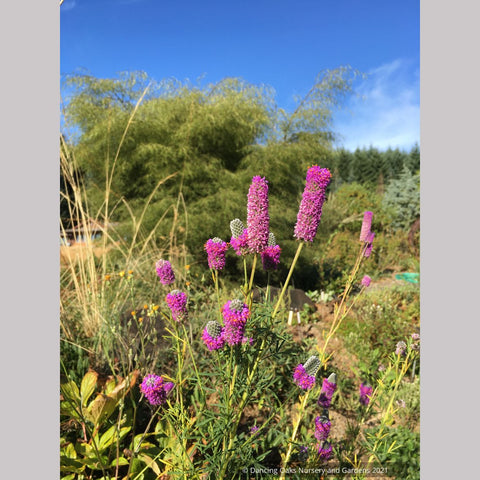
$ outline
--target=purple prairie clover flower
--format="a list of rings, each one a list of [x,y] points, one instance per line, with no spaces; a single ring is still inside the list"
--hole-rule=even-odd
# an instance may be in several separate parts
[[[250,434],[253,436],[255,436],[257,433],[259,429],[259,427],[255,425],[250,428]]]
[[[209,321],[206,325],[202,335],[202,339],[204,343],[210,351],[221,349],[225,345],[225,340],[223,335],[224,331],[223,327],[216,321]]]
[[[244,229],[242,234],[237,237],[231,236],[230,244],[238,256],[243,256],[250,253],[248,245],[248,230]]]
[[[366,244],[367,242],[367,245],[364,252],[364,257],[368,258],[371,254],[372,251],[373,241],[375,237],[375,233],[374,232],[370,232],[367,237]]]
[[[226,252],[228,249],[228,244],[219,238],[215,236],[213,239],[209,239],[205,244],[205,249],[207,253],[208,261],[208,265],[210,269],[221,270],[225,267],[226,260],[225,258]]]
[[[373,389],[371,386],[361,383],[360,386],[359,390],[360,392],[360,396],[359,400],[361,404],[365,406],[369,404],[371,395],[372,395]]]
[[[332,456],[333,450],[332,445],[327,441],[325,441],[320,444],[316,445],[318,446],[318,451],[319,455],[322,460],[327,460],[331,458]]]
[[[294,236],[299,240],[313,242],[316,234],[321,217],[323,204],[325,200],[325,191],[331,179],[331,174],[329,170],[318,166],[312,166],[307,172],[306,179],[306,183],[301,202],[297,216],[297,220],[294,231]]]
[[[222,313],[224,321],[224,338],[229,345],[236,345],[242,343],[244,336],[245,325],[250,315],[250,311],[247,305],[242,302],[244,301],[237,299],[226,302],[222,309]]]
[[[267,246],[261,254],[262,264],[264,271],[276,270],[280,262],[281,247],[278,245],[271,246]]]
[[[238,256],[242,256],[249,253],[248,242],[248,231],[240,219],[236,218],[230,222],[230,227],[232,235],[231,237],[230,244]]]
[[[418,333],[412,333],[411,336],[412,340],[416,341],[419,340],[420,340],[420,334]]]
[[[245,330],[245,323],[225,323],[224,332],[224,337],[227,343],[231,346],[236,345],[243,343]]]
[[[315,437],[318,441],[322,441],[327,440],[330,432],[331,423],[328,417],[323,415],[315,417]]]
[[[400,355],[402,356],[406,354],[407,345],[406,344],[404,341],[399,341],[396,345],[395,355]]]
[[[320,367],[320,360],[315,356],[311,356],[304,365],[300,364],[295,368],[293,376],[295,382],[301,389],[306,390],[310,390],[315,384],[315,376],[317,372]]]
[[[248,244],[250,251],[254,253],[261,253],[267,247],[269,234],[269,217],[268,208],[269,204],[268,195],[268,182],[264,177],[254,176],[248,193],[247,202],[247,218]]]
[[[362,278],[361,285],[365,287],[369,287],[371,282],[371,278],[367,275],[366,275]]]
[[[148,401],[151,405],[161,405],[166,402],[167,395],[174,386],[173,382],[164,382],[163,377],[151,374],[146,376],[145,376],[140,386],[141,391],[145,396]]]
[[[295,368],[293,376],[294,381],[301,389],[306,390],[310,390],[315,384],[315,377],[307,374],[302,364],[300,364]]]
[[[156,271],[161,283],[164,285],[169,285],[175,282],[175,275],[172,268],[170,262],[166,260],[161,259],[156,262],[155,268],[156,266]]]
[[[369,234],[371,230],[371,226],[372,222],[373,212],[369,211],[365,211],[360,234],[360,241],[362,242],[366,242]]]
[[[185,320],[188,316],[188,312],[186,307],[187,301],[187,294],[178,290],[174,290],[167,294],[165,300],[171,311],[173,319],[178,322]]]
[[[250,316],[250,311],[248,307],[242,300],[238,299],[234,299],[226,302],[223,307],[222,311],[223,317],[225,322],[232,323],[245,323]]]
[[[336,382],[336,374],[332,373],[329,377],[323,380],[322,388],[317,402],[319,406],[324,407],[322,408],[329,409],[333,395],[337,387]]]

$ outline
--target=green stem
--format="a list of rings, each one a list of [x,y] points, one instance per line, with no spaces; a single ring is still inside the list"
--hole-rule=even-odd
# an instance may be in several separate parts
[[[300,402],[300,405],[297,417],[294,424],[290,442],[283,462],[283,466],[282,470],[285,472],[289,460],[291,455],[297,432],[301,422],[306,406],[309,396],[311,391],[307,391],[304,395]],[[279,480],[285,480],[285,474],[286,473],[282,473]]]
[[[246,295],[247,302],[246,302],[250,310],[253,302],[253,284],[254,276],[256,268],[257,260],[257,254],[255,254],[253,260],[251,271],[250,278]]]
[[[279,308],[282,301],[292,275],[294,268],[304,244],[304,242],[300,242],[297,249],[294,259],[292,261],[288,275],[276,304],[276,305],[272,314],[272,319],[274,318]]]
[[[217,312],[219,317],[220,323],[222,323],[222,319],[221,310],[222,310],[221,306],[219,288],[218,275],[218,271],[215,269],[211,269],[213,279],[215,284],[215,289],[217,300],[218,308]]]

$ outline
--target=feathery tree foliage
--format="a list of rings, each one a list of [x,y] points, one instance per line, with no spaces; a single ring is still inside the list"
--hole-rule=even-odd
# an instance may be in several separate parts
[[[103,216],[120,224],[119,233],[128,238],[133,218],[140,216],[148,199],[149,205],[141,220],[145,237],[157,225],[154,240],[159,247],[172,243],[185,245],[193,263],[206,263],[201,247],[207,239],[215,236],[230,240],[229,222],[235,217],[246,220],[246,196],[253,175],[265,176],[269,182],[271,228],[282,248],[283,263],[288,264],[296,248],[293,231],[307,168],[314,164],[329,168],[335,173],[330,191],[347,182],[371,183],[389,182],[405,164],[411,169],[416,160],[396,150],[382,154],[373,148],[351,152],[333,150],[335,135],[332,129],[333,109],[339,107],[350,92],[357,73],[347,66],[320,73],[305,96],[297,99],[297,106],[291,113],[277,107],[273,89],[263,85],[253,85],[237,78],[227,78],[215,84],[200,86],[169,79],[159,83],[138,72],[121,74],[117,79],[101,79],[85,74],[66,76],[63,91],[69,92],[64,109],[65,131],[72,140],[69,144],[86,188],[91,211],[104,212]],[[311,263],[314,247],[304,257],[305,268]],[[296,278],[301,285],[301,264]]]

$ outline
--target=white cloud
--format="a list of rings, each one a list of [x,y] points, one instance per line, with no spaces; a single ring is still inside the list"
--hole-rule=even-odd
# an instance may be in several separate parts
[[[419,73],[418,67],[412,68],[412,62],[398,59],[372,70],[355,88],[357,95],[350,98],[346,105],[346,109],[337,113],[335,117],[334,130],[341,136],[338,145],[350,150],[372,146],[384,151],[389,147],[410,150],[414,144],[420,142]]]

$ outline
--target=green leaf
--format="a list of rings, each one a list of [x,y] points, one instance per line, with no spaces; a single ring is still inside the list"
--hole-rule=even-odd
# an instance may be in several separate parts
[[[82,380],[80,389],[81,401],[82,406],[86,406],[88,400],[93,393],[95,389],[97,382],[98,377],[98,373],[93,371],[88,371],[85,375]]]
[[[120,441],[131,429],[131,427],[124,427],[118,432],[116,424],[114,425],[106,431],[102,436],[98,444],[98,450],[102,451],[107,448],[114,443],[118,437]]]
[[[115,409],[118,402],[113,398],[104,394],[100,394],[90,403],[85,412],[85,417],[89,420],[96,426],[101,424],[108,419]]]
[[[68,401],[68,400],[74,403],[78,403],[80,400],[80,393],[77,385],[73,381],[69,381],[60,385],[61,392],[65,400]]]
[[[72,472],[77,473],[81,473],[85,468],[85,464],[81,461],[67,457],[62,455],[60,458],[60,470],[61,472],[72,473]]]
[[[124,466],[129,464],[129,460],[128,460],[124,457],[118,457],[118,459],[116,458],[111,462],[110,466],[112,467],[116,467],[117,465],[117,460],[119,466]]]

